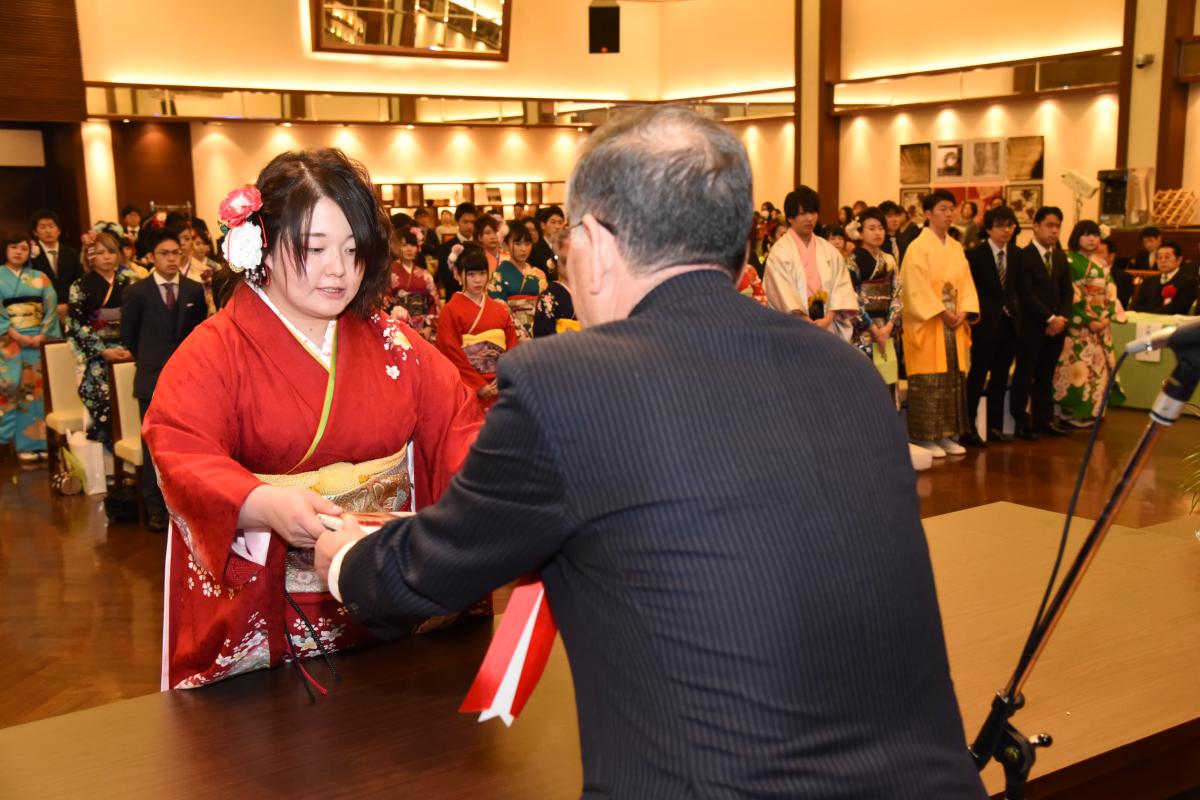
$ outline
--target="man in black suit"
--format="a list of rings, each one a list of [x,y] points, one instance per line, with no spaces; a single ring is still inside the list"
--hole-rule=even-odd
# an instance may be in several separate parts
[[[464,245],[468,242],[473,240],[477,213],[476,207],[467,201],[457,206],[454,214],[458,229],[457,236],[441,244],[438,250],[438,262],[439,266],[436,278],[437,283],[444,289],[446,302],[450,300],[454,294],[462,289],[461,283],[448,262],[454,245]]]
[[[735,291],[752,214],[751,177],[746,151],[727,129],[679,106],[653,106],[622,115],[591,134],[569,180],[574,227],[567,267],[583,332],[534,341],[500,357],[498,399],[457,477],[437,504],[364,538],[351,516],[317,541],[317,564],[354,618],[386,637],[407,630],[404,620],[442,614],[526,573],[539,571],[571,663],[579,722],[584,796],[624,798],[983,798],[983,788],[967,754],[950,676],[905,431],[875,368],[854,349],[804,321],[766,309]],[[865,495],[827,462],[832,451],[849,452],[875,467],[878,480]]]
[[[1133,311],[1169,315],[1190,315],[1197,296],[1197,281],[1182,270],[1182,248],[1178,243],[1168,242],[1159,247],[1155,256],[1155,266],[1160,276],[1146,278],[1139,287],[1132,306]]]
[[[56,212],[46,209],[35,211],[31,219],[30,228],[38,243],[40,252],[33,261],[32,266],[50,276],[55,289],[60,320],[65,320],[70,286],[83,274],[80,258],[80,251],[59,241],[62,233],[60,220]]]
[[[1118,245],[1112,237],[1102,239],[1097,249],[1097,257],[1108,267],[1117,291],[1117,298],[1123,308],[1130,309],[1134,290],[1134,282],[1133,278],[1126,269],[1129,259],[1118,260]]]
[[[202,284],[179,275],[184,254],[179,233],[175,228],[160,228],[150,234],[149,244],[153,267],[151,275],[126,289],[122,304],[121,332],[123,341],[137,362],[134,389],[143,418],[149,408],[160,372],[186,336],[207,318],[207,308]],[[149,451],[143,438],[142,492],[147,512],[147,528],[157,532],[166,531],[166,509]]]
[[[1073,285],[1069,265],[1059,245],[1062,213],[1057,207],[1043,206],[1035,214],[1033,230],[1034,240],[1021,251],[1021,261],[1016,273],[1018,303],[1020,307],[1019,341],[1010,397],[1010,410],[1017,424],[1017,434],[1025,439],[1036,440],[1041,432],[1059,437],[1068,433],[1053,420],[1053,376],[1065,339],[1065,330],[1073,305]],[[1027,401],[1031,407],[1031,414],[1026,409]]]
[[[896,262],[898,269],[902,263],[903,257],[912,238],[907,231],[903,229],[907,216],[905,211],[895,202],[889,200],[881,203],[879,209],[883,212],[886,222],[886,234],[882,250],[892,255]]]
[[[1142,229],[1140,236],[1142,250],[1138,252],[1134,260],[1133,268],[1139,270],[1154,270],[1158,268],[1156,264],[1155,257],[1162,244],[1162,234],[1160,229],[1154,226],[1150,226]]]
[[[987,428],[989,441],[1006,441],[1012,438],[1003,433],[1003,411],[1009,376],[1018,341],[1017,326],[1019,315],[1014,274],[1020,259],[1018,248],[1012,242],[1017,225],[1015,214],[1007,205],[987,210],[984,216],[985,242],[967,252],[967,259],[979,299],[980,311],[978,321],[972,326],[971,365],[967,378],[967,401],[968,417],[974,421],[980,398],[987,396]],[[976,447],[987,447],[972,425],[972,430],[960,440],[963,444]]]
[[[558,266],[558,257],[552,245],[558,233],[565,224],[565,216],[561,208],[555,204],[538,210],[536,217],[540,233],[539,239],[532,249],[528,263],[543,270],[550,282],[558,280],[559,271]]]

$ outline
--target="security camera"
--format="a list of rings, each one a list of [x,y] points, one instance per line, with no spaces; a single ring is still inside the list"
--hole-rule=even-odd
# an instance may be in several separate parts
[[[1069,188],[1078,196],[1084,199],[1088,199],[1095,195],[1099,188],[1099,184],[1086,176],[1074,170],[1072,170],[1062,176],[1064,184]]]
[[[1155,55],[1152,53],[1143,53],[1135,56],[1134,61],[1134,66],[1138,69],[1142,69],[1149,66],[1155,62]]]

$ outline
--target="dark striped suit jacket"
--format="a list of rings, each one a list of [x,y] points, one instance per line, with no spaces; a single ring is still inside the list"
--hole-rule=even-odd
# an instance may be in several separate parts
[[[575,682],[586,798],[982,798],[982,786],[968,757],[952,685],[905,431],[872,364],[835,336],[737,295],[728,276],[713,271],[685,273],[655,288],[625,320],[520,346],[499,361],[500,395],[462,469],[438,504],[359,543],[343,561],[339,587],[353,616],[384,636],[406,631],[412,618],[447,613],[532,570],[540,569],[568,654]],[[880,477],[867,492],[855,477],[862,463]]]

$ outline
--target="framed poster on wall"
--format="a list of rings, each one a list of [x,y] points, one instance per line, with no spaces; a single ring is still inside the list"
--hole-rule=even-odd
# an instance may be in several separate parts
[[[1006,203],[1013,211],[1017,218],[1018,223],[1023,226],[1032,225],[1035,212],[1042,206],[1043,186],[1040,184],[1008,185],[1005,190]]]
[[[961,183],[964,178],[964,144],[960,142],[943,142],[934,144],[934,183]]]
[[[967,142],[968,164],[968,176],[970,181],[1002,181],[1005,177],[1004,163],[1005,145],[1005,139],[981,139]]]
[[[931,147],[929,143],[900,145],[900,185],[921,185],[928,184],[931,178],[930,171]]]
[[[929,186],[910,188],[901,188],[899,195],[899,204],[908,214],[910,220],[919,225],[924,223],[924,215],[922,205],[925,198],[932,190]]]
[[[1044,177],[1044,138],[1040,136],[1028,136],[1007,138],[1006,149],[1006,173],[1009,182],[1041,181]]]

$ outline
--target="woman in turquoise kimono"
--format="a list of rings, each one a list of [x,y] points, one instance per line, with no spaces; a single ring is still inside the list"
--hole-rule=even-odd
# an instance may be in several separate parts
[[[1112,346],[1111,322],[1116,317],[1118,305],[1115,284],[1100,262],[1097,252],[1102,234],[1096,221],[1082,220],[1074,226],[1068,242],[1068,257],[1074,288],[1074,305],[1067,329],[1066,341],[1053,380],[1054,397],[1063,419],[1076,427],[1085,427],[1094,423],[1110,373],[1115,364]],[[1119,402],[1123,397],[1119,384],[1114,387],[1111,402]]]
[[[6,266],[0,269],[0,444],[14,443],[20,461],[29,462],[45,457],[46,447],[40,345],[48,338],[61,336],[57,309],[57,298],[50,277],[30,265],[30,245],[22,231],[12,231],[2,238]]]
[[[89,439],[101,442],[111,450],[112,444],[108,366],[111,362],[130,358],[131,354],[122,344],[120,331],[121,307],[125,289],[136,280],[133,271],[121,263],[121,244],[111,233],[97,233],[89,255],[91,270],[75,281],[69,290],[67,334],[77,359],[82,365],[79,393],[89,417],[86,434]]]
[[[519,225],[511,228],[506,241],[509,249],[510,258],[502,262],[492,274],[487,289],[488,296],[506,303],[510,310],[520,339],[527,340],[533,338],[533,324],[539,295],[547,290],[548,282],[544,271],[527,263],[534,243],[526,226]]]

